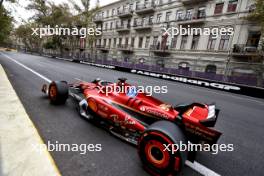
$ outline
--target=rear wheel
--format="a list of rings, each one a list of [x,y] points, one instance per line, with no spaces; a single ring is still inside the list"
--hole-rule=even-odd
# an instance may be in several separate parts
[[[149,126],[149,127],[142,135],[139,142],[138,148],[138,152],[143,164],[147,171],[155,175],[161,175],[163,176],[174,175],[182,169],[186,160],[187,156],[187,151],[172,150],[174,144],[180,144],[180,142],[186,145],[186,140],[180,128],[176,125],[171,122],[165,121],[159,121]]]
[[[69,94],[68,85],[66,82],[62,81],[53,81],[49,86],[49,88],[48,95],[51,102],[51,103],[56,104],[63,104],[65,103],[67,99]]]

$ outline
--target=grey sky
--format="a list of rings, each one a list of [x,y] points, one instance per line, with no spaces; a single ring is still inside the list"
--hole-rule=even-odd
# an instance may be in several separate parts
[[[15,4],[5,3],[4,2],[5,7],[11,11],[15,19],[18,23],[15,23],[15,26],[17,26],[22,23],[23,20],[27,20],[28,19],[32,16],[34,12],[29,10],[25,10],[24,7],[25,7],[29,4],[29,0],[18,0],[18,4],[14,5]],[[105,5],[114,2],[119,0],[100,0],[100,5]],[[67,0],[48,0],[55,2],[56,4],[65,3],[63,2],[67,3],[69,1]],[[91,7],[94,7],[96,3],[96,0],[90,0],[90,3]],[[78,3],[80,3],[80,0],[74,0]]]

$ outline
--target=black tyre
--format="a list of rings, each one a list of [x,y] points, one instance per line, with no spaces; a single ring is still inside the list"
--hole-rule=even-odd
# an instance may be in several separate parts
[[[187,151],[171,150],[175,148],[171,147],[176,145],[173,144],[187,144],[187,140],[179,127],[171,122],[167,121],[158,121],[149,126],[149,127],[142,135],[139,141],[138,152],[145,169],[150,173],[154,175],[166,176],[170,175],[174,175],[181,171],[187,158]],[[164,146],[170,146],[170,151]]]
[[[68,84],[66,82],[62,81],[53,81],[49,86],[49,88],[48,95],[51,102],[51,103],[56,104],[65,104],[66,100],[67,100],[69,95],[69,91]]]

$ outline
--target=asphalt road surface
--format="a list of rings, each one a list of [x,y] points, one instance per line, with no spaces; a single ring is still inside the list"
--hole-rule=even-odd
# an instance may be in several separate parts
[[[40,90],[43,83],[47,83],[44,79],[38,76],[19,64],[20,63],[51,80],[65,80],[71,83],[75,78],[90,81],[98,77],[105,80],[115,81],[120,77],[128,77],[128,82],[146,86],[151,85],[168,86],[168,93],[155,95],[166,102],[173,104],[196,102],[210,103],[215,102],[221,111],[218,121],[216,125],[216,129],[224,133],[218,143],[229,144],[234,144],[234,152],[220,152],[216,155],[206,152],[202,152],[198,154],[196,161],[217,174],[234,176],[247,175],[258,176],[263,175],[264,141],[264,101],[260,99],[239,95],[178,83],[127,73],[120,72],[61,60],[19,53],[4,52],[5,56],[0,54],[0,62],[6,71],[11,82],[22,102],[27,112],[37,128],[45,143],[49,141],[53,143],[57,142],[67,144],[102,144],[102,152],[87,152],[84,156],[76,152],[51,152],[52,155],[62,175],[69,176],[85,176],[89,175],[98,176],[106,176],[111,175],[120,176],[149,175],[143,169],[135,148],[132,146],[111,135],[104,130],[93,125],[79,117],[72,102],[69,100],[65,106],[55,106],[50,104],[47,98],[44,97]],[[196,171],[192,168],[186,166],[180,175],[201,175],[202,172]]]

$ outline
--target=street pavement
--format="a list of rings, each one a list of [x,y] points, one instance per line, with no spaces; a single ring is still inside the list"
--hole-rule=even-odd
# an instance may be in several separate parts
[[[42,94],[40,90],[43,83],[47,83],[47,80],[65,80],[71,83],[75,78],[90,81],[98,77],[105,80],[115,81],[120,77],[126,77],[130,83],[147,86],[161,86],[165,85],[168,86],[168,93],[154,95],[158,98],[174,105],[182,103],[200,102],[207,103],[215,102],[217,106],[221,111],[218,121],[215,128],[223,133],[218,143],[229,144],[234,144],[234,152],[220,152],[215,155],[205,152],[198,153],[196,161],[203,166],[220,175],[228,175],[232,176],[241,175],[249,175],[256,176],[263,175],[264,137],[263,133],[264,125],[264,100],[260,99],[218,91],[200,87],[153,78],[101,68],[56,59],[13,52],[3,52],[4,56],[0,54],[0,62],[7,73],[9,79],[31,119],[38,130],[45,143],[49,141],[54,143],[57,142],[67,144],[102,144],[102,151],[98,152],[92,152],[82,155],[77,152],[60,152],[56,151],[50,152],[62,175],[71,176],[81,176],[85,175],[102,176],[112,175],[119,176],[124,175],[128,176],[141,175],[149,175],[143,169],[137,153],[136,148],[114,137],[104,130],[93,125],[84,120],[79,117],[72,102],[68,100],[66,105],[62,106],[55,106],[50,104],[47,98]],[[181,174],[195,176],[203,173],[186,166]],[[34,74],[29,68],[48,79],[45,80]],[[21,64],[25,65],[29,69],[25,69]]]

